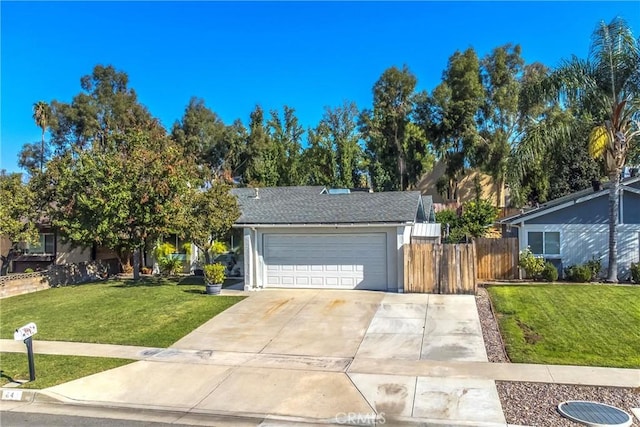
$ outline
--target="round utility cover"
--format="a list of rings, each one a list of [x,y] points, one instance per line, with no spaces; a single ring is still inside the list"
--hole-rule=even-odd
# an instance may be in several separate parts
[[[627,427],[632,425],[632,420],[630,415],[621,409],[601,403],[585,401],[568,401],[558,404],[558,410],[563,416],[577,422],[594,427]]]

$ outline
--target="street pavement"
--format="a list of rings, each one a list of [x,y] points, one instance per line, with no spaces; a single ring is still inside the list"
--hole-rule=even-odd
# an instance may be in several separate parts
[[[248,293],[249,297],[204,324],[167,349],[75,343],[34,342],[35,352],[130,358],[137,362],[43,390],[39,395],[78,407],[115,408],[151,411],[158,417],[147,421],[169,422],[158,414],[180,414],[170,422],[209,424],[215,416],[220,426],[231,416],[232,425],[238,425],[241,419],[249,425],[322,424],[453,425],[506,426],[494,380],[548,382],[634,387],[640,386],[640,370],[488,363],[474,297],[466,295],[395,294],[365,291],[297,290],[269,290]],[[0,339],[0,351],[24,351],[24,344]],[[25,410],[25,403],[0,401],[0,410]]]

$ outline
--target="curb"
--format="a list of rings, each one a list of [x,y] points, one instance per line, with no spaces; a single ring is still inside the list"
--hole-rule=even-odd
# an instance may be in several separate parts
[[[75,401],[47,391],[0,387],[3,402],[21,402],[27,404],[6,411],[11,412],[32,412],[24,410],[25,406],[37,405],[40,413],[62,414],[61,408],[73,409],[74,416],[99,417],[133,421],[148,422],[168,422],[176,425],[193,423],[198,424],[205,422],[210,425],[233,425],[237,423],[249,423],[261,427],[316,426],[360,426],[365,427],[389,425],[400,427],[472,427],[508,427],[505,423],[484,423],[435,419],[398,417],[355,413],[343,414],[333,419],[318,419],[301,417],[252,413],[238,413],[189,409],[170,408],[153,406],[117,404],[105,402]],[[4,397],[7,392],[13,394],[9,400]]]

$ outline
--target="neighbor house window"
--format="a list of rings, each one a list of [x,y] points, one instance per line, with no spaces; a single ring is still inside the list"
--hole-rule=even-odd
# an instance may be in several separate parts
[[[38,241],[35,243],[30,243],[26,245],[26,252],[30,254],[40,254],[53,255],[55,251],[55,238],[54,234],[50,233],[40,233]]]
[[[528,244],[533,254],[538,255],[550,256],[553,255],[560,255],[560,232],[528,232]]]

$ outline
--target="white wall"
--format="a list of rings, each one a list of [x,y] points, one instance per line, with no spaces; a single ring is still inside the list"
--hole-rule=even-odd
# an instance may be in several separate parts
[[[525,225],[521,231],[519,242],[520,250],[524,250],[528,244],[527,239],[529,231],[545,231],[560,232],[561,256],[563,268],[573,265],[582,264],[590,260],[595,256],[601,260],[602,270],[601,274],[604,278],[608,264],[608,248],[609,230],[607,224],[589,225],[552,224],[538,225]],[[640,262],[640,224],[620,224],[618,228],[618,280],[626,280],[630,273],[630,263]]]
[[[402,246],[410,241],[411,227],[359,227],[355,226],[343,227],[288,227],[244,229],[244,266],[245,290],[259,289],[264,287],[265,267],[263,255],[263,234],[275,233],[282,234],[286,233],[297,234],[342,234],[365,233],[378,233],[383,232],[387,234],[387,290],[394,292],[403,289],[404,271],[402,252]]]

